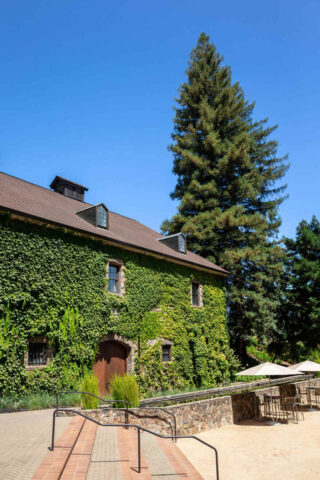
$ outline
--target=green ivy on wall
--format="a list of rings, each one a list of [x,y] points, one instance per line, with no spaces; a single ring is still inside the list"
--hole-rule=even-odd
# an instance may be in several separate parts
[[[58,388],[74,388],[85,371],[92,368],[100,338],[113,332],[137,343],[140,337],[140,359],[135,358],[135,366],[142,393],[147,394],[150,389],[166,389],[171,387],[200,386],[209,387],[229,378],[237,363],[229,347],[226,326],[225,297],[221,278],[151,257],[104,245],[98,241],[85,238],[69,232],[11,219],[10,215],[0,214],[0,392],[6,394],[18,394],[26,392],[45,390],[54,391]],[[46,368],[26,371],[24,361],[28,346],[28,337],[45,336],[54,349],[54,358]],[[106,266],[109,258],[118,258],[124,261],[126,295],[122,298],[106,292]],[[190,284],[194,277],[203,285],[204,305],[201,309],[192,307],[190,301]],[[161,363],[161,338],[169,339],[173,342],[171,362]],[[112,312],[117,308],[117,316]]]

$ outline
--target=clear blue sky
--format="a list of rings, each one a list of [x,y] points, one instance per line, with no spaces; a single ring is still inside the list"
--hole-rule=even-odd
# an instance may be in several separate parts
[[[0,4],[0,97],[1,103],[0,126],[0,170],[47,187],[56,173],[88,186],[87,200],[93,203],[103,201],[112,210],[137,219],[157,230],[163,219],[175,213],[176,206],[169,196],[176,182],[172,172],[172,156],[167,150],[172,129],[174,97],[183,80],[189,54],[202,30],[208,34],[233,71],[233,79],[240,82],[248,99],[256,101],[255,118],[269,117],[271,124],[280,124],[275,136],[280,143],[280,154],[289,153],[291,165],[287,178],[289,198],[281,208],[282,234],[293,236],[298,222],[303,218],[310,220],[312,214],[320,215],[319,162],[320,140],[320,55],[320,0],[236,0],[220,2],[212,0],[113,1],[103,0],[12,0]]]

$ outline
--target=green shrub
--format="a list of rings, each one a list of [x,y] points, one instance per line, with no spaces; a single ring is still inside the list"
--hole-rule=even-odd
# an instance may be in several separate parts
[[[79,383],[79,390],[84,392],[88,392],[93,394],[99,397],[98,379],[92,372],[87,372]],[[96,409],[99,403],[99,399],[94,397],[90,395],[83,394],[81,397],[81,405],[83,409]]]
[[[126,400],[131,403],[138,406],[139,404],[139,391],[137,381],[135,376],[131,374],[122,376],[116,375],[111,379],[110,384],[110,390],[113,400]],[[123,402],[118,402],[114,405],[117,407],[124,407],[127,405]]]
[[[258,344],[258,342],[253,339],[251,344],[247,346],[246,350],[248,355],[259,363],[271,362],[275,363],[279,363],[281,359],[274,359],[274,355],[270,354],[267,350],[265,346]]]

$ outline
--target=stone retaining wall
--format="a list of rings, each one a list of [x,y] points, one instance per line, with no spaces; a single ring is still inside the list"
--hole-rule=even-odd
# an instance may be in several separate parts
[[[167,407],[167,409],[171,411],[176,415],[177,423],[177,433],[182,435],[198,433],[202,431],[233,423],[233,417],[231,396],[227,396],[199,401]]]
[[[197,401],[171,406],[165,408],[176,416],[178,435],[195,434],[209,429],[216,428],[229,424],[238,423],[242,421],[255,418],[259,413],[259,404],[265,394],[272,395],[279,395],[294,396],[299,386],[303,392],[309,385],[312,386],[320,387],[320,378],[316,378],[309,381],[304,381],[288,384],[270,387],[255,391]],[[129,409],[129,423],[133,424],[137,424],[150,430],[166,435],[174,435],[174,420],[167,412],[159,411],[156,407],[152,408]],[[125,423],[125,411],[111,408],[105,408],[103,407],[97,410],[88,410],[84,411],[85,414],[96,419],[100,422],[105,423]]]

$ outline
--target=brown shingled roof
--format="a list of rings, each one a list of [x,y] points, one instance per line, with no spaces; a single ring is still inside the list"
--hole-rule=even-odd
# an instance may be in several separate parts
[[[158,241],[159,233],[147,227],[135,220],[109,211],[109,226],[108,230],[92,225],[75,213],[92,205],[65,196],[48,189],[0,172],[0,208],[28,217],[65,227],[109,241],[138,249],[151,254],[156,254],[169,259],[178,261],[192,266],[204,268],[220,274],[228,274],[225,270],[211,262],[189,251],[185,254],[178,252]]]

